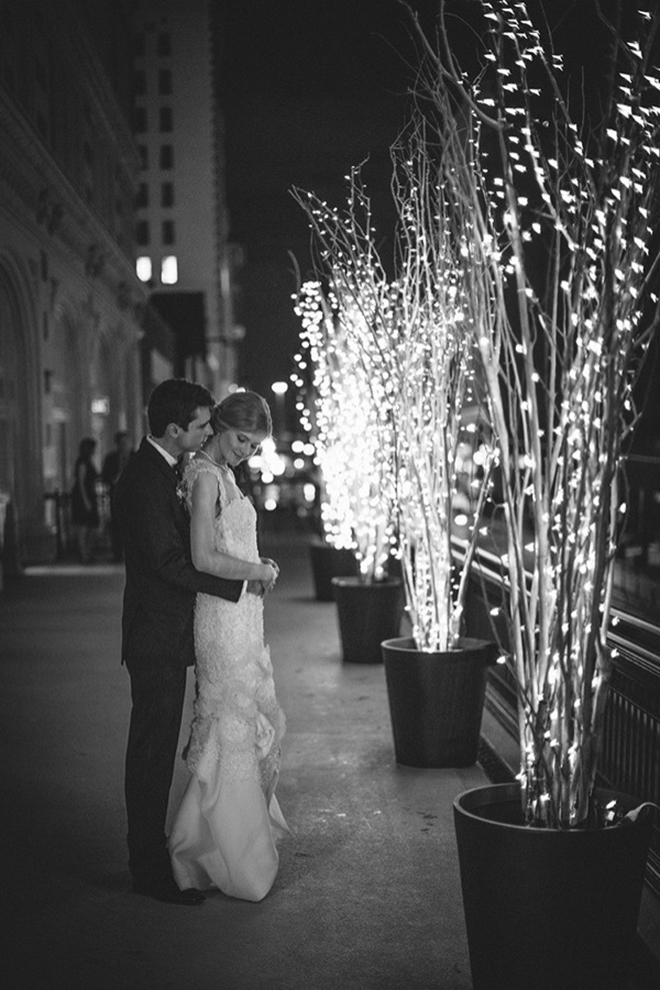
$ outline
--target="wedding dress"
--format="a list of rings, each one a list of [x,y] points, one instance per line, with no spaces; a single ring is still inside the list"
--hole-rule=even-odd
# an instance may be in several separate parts
[[[169,841],[174,876],[180,888],[219,889],[227,895],[259,902],[269,892],[279,867],[276,841],[289,831],[275,795],[285,718],[276,700],[269,650],[263,640],[263,599],[245,591],[236,604],[203,593],[197,596],[195,615],[196,695],[190,739],[185,755],[192,776],[172,825]],[[244,560],[259,561],[255,509],[214,462],[195,458],[186,470],[183,487],[189,506],[193,485],[200,472],[209,471],[217,478],[220,510],[215,519],[214,548]]]

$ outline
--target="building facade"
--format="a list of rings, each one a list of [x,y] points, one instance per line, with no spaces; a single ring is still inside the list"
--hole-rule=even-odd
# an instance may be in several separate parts
[[[139,160],[131,132],[131,32],[127,4],[120,0],[97,0],[91,5],[75,0],[1,0],[0,21],[0,498],[5,570],[52,557],[55,538],[55,492],[68,492],[80,440],[87,435],[96,438],[99,463],[120,427],[137,437],[143,426],[140,358],[141,322],[148,295],[134,273],[133,209]]]
[[[225,195],[223,119],[218,100],[215,72],[216,50],[212,4],[207,0],[139,0],[133,5],[135,89],[134,131],[140,157],[140,174],[137,205],[137,274],[151,292],[154,306],[176,331],[179,351],[178,373],[203,381],[219,399],[224,396],[236,379],[236,349],[242,333],[233,320],[234,252],[228,241],[228,214]]]

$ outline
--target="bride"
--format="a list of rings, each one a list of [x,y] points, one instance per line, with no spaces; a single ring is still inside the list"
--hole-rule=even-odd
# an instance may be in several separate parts
[[[263,598],[245,592],[236,604],[203,594],[197,594],[195,617],[196,690],[191,733],[185,756],[192,775],[172,826],[169,841],[174,876],[180,888],[219,889],[225,894],[257,902],[268,894],[279,868],[276,841],[289,831],[275,795],[285,718],[276,700],[269,651],[263,640]],[[215,407],[210,418],[214,433],[186,467],[182,488],[191,514],[191,544],[193,563],[198,570],[224,577],[261,582],[265,593],[275,585],[279,569],[273,561],[258,556],[255,509],[237,486],[232,469],[256,452],[273,427],[266,401],[254,392],[236,392]]]

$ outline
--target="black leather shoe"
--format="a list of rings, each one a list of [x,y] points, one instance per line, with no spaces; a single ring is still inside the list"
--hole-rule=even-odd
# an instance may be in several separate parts
[[[151,897],[159,901],[186,906],[196,906],[202,904],[205,898],[202,892],[194,888],[180,890],[174,881],[142,881],[134,880],[132,886],[134,892],[140,894]]]

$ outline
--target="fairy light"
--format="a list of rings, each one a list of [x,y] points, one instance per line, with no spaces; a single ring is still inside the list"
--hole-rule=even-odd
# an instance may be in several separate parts
[[[368,425],[397,463],[394,480],[402,563],[414,636],[429,645],[451,632],[452,616],[438,606],[454,593],[446,527],[457,514],[466,516],[473,537],[486,529],[471,512],[453,511],[460,477],[454,456],[461,442],[473,443],[480,454],[471,461],[485,470],[498,458],[504,479],[509,544],[500,561],[510,587],[515,584],[525,609],[512,616],[517,653],[497,662],[508,662],[522,687],[521,722],[522,781],[530,819],[546,825],[573,824],[583,816],[590,779],[581,762],[607,680],[603,675],[618,503],[616,483],[622,445],[636,417],[632,394],[638,360],[660,311],[647,283],[657,255],[653,237],[660,163],[657,137],[660,79],[644,70],[643,44],[626,42],[638,63],[619,75],[617,95],[602,134],[608,151],[596,156],[562,101],[555,101],[551,128],[543,131],[535,101],[548,87],[553,94],[564,86],[562,56],[546,51],[523,3],[479,2],[488,22],[484,58],[499,82],[485,94],[452,64],[450,74],[480,112],[473,114],[468,142],[470,168],[464,168],[465,137],[454,117],[455,95],[436,72],[429,80],[444,150],[437,183],[426,208],[418,165],[429,163],[417,145],[398,159],[401,264],[394,280],[388,283],[374,247],[369,202],[353,169],[346,216],[311,195],[305,199],[335,295],[340,325],[355,363],[370,361],[384,418]],[[472,332],[484,367],[489,412],[503,452],[496,454],[462,423],[469,383],[477,377],[466,342]],[[319,458],[341,441],[308,401],[304,420],[317,434]],[[312,334],[303,354],[313,364],[324,360],[321,342]],[[544,564],[533,567],[530,595],[520,565],[526,553]],[[541,251],[546,251],[550,307],[537,269]],[[484,136],[504,122],[500,152]],[[468,498],[479,500],[483,489],[467,481]],[[318,312],[309,325],[319,328]],[[611,179],[601,163],[611,164]]]
[[[319,252],[330,288],[325,304],[319,300],[320,284],[305,288],[297,305],[315,371],[313,425],[316,446],[326,481],[326,518],[342,516],[336,505],[347,485],[341,484],[339,463],[347,446],[358,448],[355,428],[385,460],[388,470],[381,473],[377,494],[396,507],[398,546],[413,634],[420,649],[446,650],[457,641],[467,580],[454,581],[450,534],[458,525],[469,547],[478,539],[477,507],[484,502],[495,456],[491,446],[479,442],[479,429],[466,415],[474,403],[474,370],[471,340],[475,330],[460,273],[445,235],[445,209],[440,191],[424,183],[422,145],[412,142],[409,153],[399,155],[398,162],[401,264],[393,279],[387,279],[374,246],[369,204],[355,169],[350,176],[347,214],[342,215],[313,196],[299,198],[321,247]],[[363,563],[372,551],[368,543],[357,553]],[[387,534],[387,516],[379,516],[380,532]],[[335,459],[332,479],[327,464],[332,448]],[[358,537],[355,513],[350,527],[355,541]],[[364,494],[360,500],[363,506],[373,501]],[[341,408],[331,402],[340,393]],[[479,448],[478,464],[470,455]]]
[[[562,56],[546,51],[523,3],[480,2],[487,24],[485,62],[500,84],[485,95],[452,63],[447,77],[431,69],[428,92],[438,112],[434,118],[444,149],[441,182],[454,211],[457,264],[462,265],[467,285],[465,319],[477,328],[477,342],[485,367],[496,366],[500,374],[487,378],[489,408],[507,455],[501,459],[510,538],[501,565],[527,609],[513,615],[513,640],[520,648],[510,661],[528,704],[521,705],[522,780],[530,819],[543,824],[575,824],[584,815],[591,777],[581,762],[583,748],[589,751],[594,716],[601,712],[607,659],[604,649],[619,509],[616,485],[622,445],[636,416],[632,393],[637,368],[660,312],[647,283],[658,253],[652,234],[657,212],[660,153],[657,140],[660,81],[644,48],[660,21],[648,13],[644,37],[624,41],[637,64],[622,59],[615,98],[601,135],[607,151],[590,156],[597,142],[569,117],[569,105],[557,100],[550,128],[544,131],[534,103],[541,92],[559,93],[564,85]],[[452,114],[456,94],[443,81],[450,76],[480,111],[472,115],[469,168],[464,168],[463,142]],[[519,565],[525,550],[546,564],[533,570],[531,596]],[[486,149],[481,137],[504,120],[500,159],[490,140]],[[544,278],[551,288],[554,310],[538,289]],[[526,526],[516,527],[522,505],[529,506]],[[546,251],[548,266],[539,278],[539,251]],[[511,316],[506,295],[513,286],[517,289]]]
[[[300,423],[312,437],[315,457],[323,478],[323,497],[321,505],[321,519],[326,538],[334,547],[354,549],[364,580],[382,578],[390,551],[393,520],[385,481],[389,467],[387,445],[374,442],[380,427],[375,406],[364,399],[370,387],[364,362],[357,350],[345,321],[361,319],[360,313],[348,304],[339,310],[336,296],[325,297],[319,281],[307,281],[296,298],[295,312],[301,319],[301,346],[309,352],[313,371],[310,385],[313,396],[313,410],[307,410]]]

